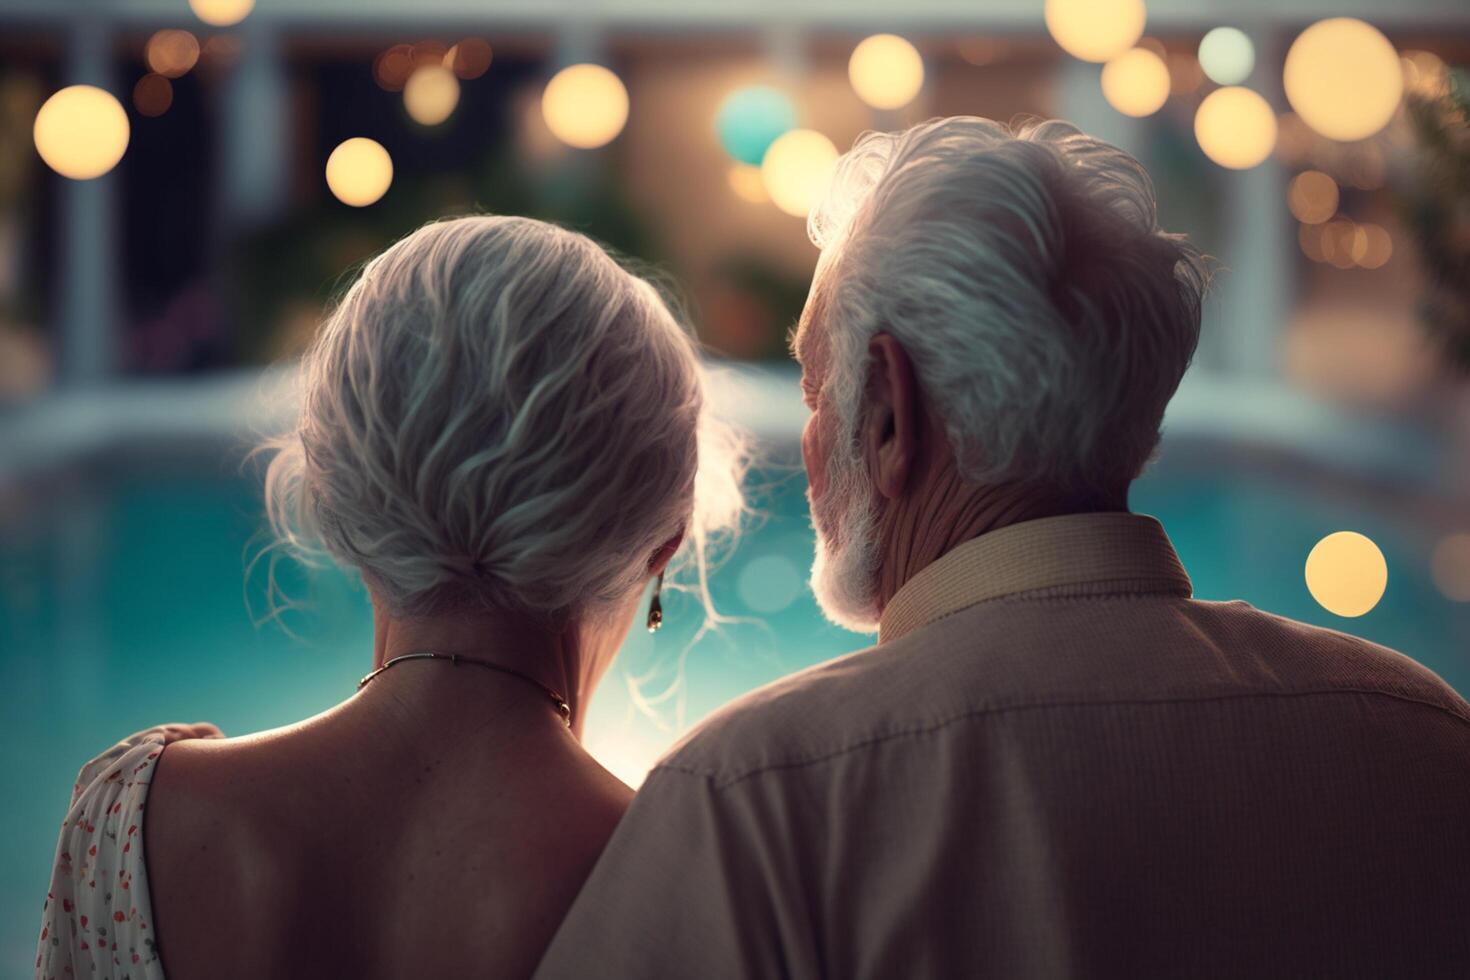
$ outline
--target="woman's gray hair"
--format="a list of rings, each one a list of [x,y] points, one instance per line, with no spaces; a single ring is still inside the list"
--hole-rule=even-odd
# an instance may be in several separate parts
[[[877,331],[892,334],[912,359],[922,388],[945,428],[964,478],[977,483],[1036,483],[1084,493],[1116,494],[1141,472],[1158,442],[1163,413],[1196,349],[1207,274],[1201,254],[1182,237],[1159,230],[1152,182],[1140,164],[1127,153],[1059,121],[1033,122],[1014,130],[981,117],[935,119],[898,134],[866,133],[841,160],[827,198],[809,215],[809,233],[823,253],[814,294],[821,297],[831,399],[852,433],[867,372],[867,346]]]
[[[703,577],[705,544],[714,532],[732,526],[742,509],[738,440],[705,409],[704,373],[693,341],[654,289],[581,234],[525,218],[477,215],[423,226],[368,263],[327,320],[301,364],[302,406],[296,429],[277,441],[266,475],[267,511],[279,539],[301,550],[319,548],[357,569],[396,615],[424,615],[470,605],[527,612],[551,620],[605,612],[645,582],[655,549],[682,531]]]

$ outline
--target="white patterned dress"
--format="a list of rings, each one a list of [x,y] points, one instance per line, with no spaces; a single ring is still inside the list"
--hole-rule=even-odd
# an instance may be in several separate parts
[[[167,740],[161,726],[130,736],[84,766],[79,775],[61,832],[50,887],[44,909],[35,970],[36,980],[69,980],[85,978],[125,978],[129,980],[162,980],[164,973],[154,937],[143,849],[143,813],[153,768]]]

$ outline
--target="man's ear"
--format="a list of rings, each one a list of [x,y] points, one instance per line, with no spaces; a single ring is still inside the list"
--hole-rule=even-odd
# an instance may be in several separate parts
[[[650,576],[658,575],[664,570],[682,543],[685,533],[685,528],[681,527],[677,533],[662,544],[653,553],[648,564],[648,572]]]
[[[879,493],[888,498],[896,498],[904,493],[919,460],[920,417],[921,409],[917,382],[911,361],[897,340],[887,333],[879,333],[871,340],[868,348],[869,370],[859,437],[860,447],[872,481]]]

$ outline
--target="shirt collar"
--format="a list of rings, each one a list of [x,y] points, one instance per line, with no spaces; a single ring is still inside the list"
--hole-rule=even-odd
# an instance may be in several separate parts
[[[1152,517],[1120,512],[1065,515],[1022,522],[992,531],[956,546],[908,580],[889,601],[880,620],[879,643],[896,639],[954,612],[983,601],[1035,590],[1114,584],[1118,592],[1171,594],[1188,598],[1193,586],[1162,526]]]

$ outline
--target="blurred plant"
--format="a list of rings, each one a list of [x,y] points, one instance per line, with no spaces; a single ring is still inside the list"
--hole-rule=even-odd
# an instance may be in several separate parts
[[[1438,97],[1410,95],[1407,102],[1408,115],[1418,148],[1418,171],[1411,186],[1406,188],[1401,201],[1404,223],[1416,241],[1428,282],[1420,304],[1420,319],[1431,336],[1439,343],[1452,370],[1470,376],[1470,124],[1470,76],[1461,68],[1450,73],[1449,93]]]
[[[785,341],[788,329],[796,324],[806,300],[809,284],[805,278],[793,276],[759,254],[732,254],[713,268],[713,288],[708,292],[709,303],[699,319],[704,332],[703,339],[726,354],[746,359],[778,359],[790,356]]]
[[[251,231],[233,245],[231,303],[237,319],[238,357],[246,362],[266,362],[298,353],[310,342],[322,313],[355,276],[362,263],[425,222],[464,213],[516,214],[553,221],[586,234],[625,257],[641,263],[656,263],[660,257],[655,243],[629,203],[615,174],[574,159],[562,166],[531,168],[508,149],[501,149],[472,172],[460,171],[419,176],[400,175],[385,198],[369,208],[347,208],[324,194],[313,208],[295,209],[282,221]]]

